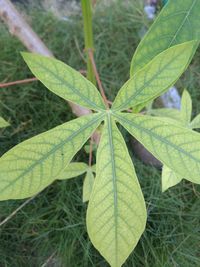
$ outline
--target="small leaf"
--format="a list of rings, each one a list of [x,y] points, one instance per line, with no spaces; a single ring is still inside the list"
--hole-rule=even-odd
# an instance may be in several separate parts
[[[89,81],[85,78],[81,74],[62,62],[53,58],[43,56],[35,54],[29,53],[22,53],[24,59],[27,64],[34,75],[51,91],[61,97],[74,103],[76,103],[84,107],[99,111],[100,110],[105,110],[105,106],[101,96],[99,92],[95,86]]]
[[[89,201],[90,197],[93,187],[94,181],[94,177],[93,173],[91,169],[88,169],[86,176],[84,180],[83,187],[83,202],[85,202]]]
[[[200,6],[200,0],[186,0],[176,1],[170,0],[166,6],[162,10],[148,32],[140,43],[133,57],[131,64],[131,76],[138,71],[148,63],[156,56],[163,51],[167,49],[172,46],[186,42],[195,39],[200,40],[200,18],[199,14]],[[196,48],[195,46],[190,56],[195,52]]]
[[[145,115],[146,116],[140,115],[121,113],[122,114],[117,113],[115,115],[118,121],[140,142],[159,160],[169,168],[183,177],[187,177],[187,181],[188,180],[195,183],[200,184],[200,134],[185,128],[171,123],[167,120]]]
[[[191,97],[187,90],[184,90],[183,95],[182,93],[181,104],[181,116],[182,120],[185,124],[187,127],[189,123],[190,123],[192,114],[192,102]]]
[[[151,110],[151,114],[156,116],[161,117],[169,118],[181,123],[182,125],[182,122],[180,122],[181,118],[181,115],[180,110],[172,108],[160,108],[158,109],[153,109]]]
[[[1,117],[0,118],[0,128],[8,127],[10,124],[7,122]]]
[[[189,126],[191,129],[196,129],[200,128],[200,114],[198,114],[192,121]]]
[[[99,125],[103,118],[102,114],[84,116],[61,125],[23,142],[16,146],[6,153],[0,158],[0,200],[13,199],[20,199],[32,196],[43,189],[55,180],[66,167],[77,152],[92,134]]]
[[[93,166],[92,164],[91,170],[92,168],[92,172],[96,173],[96,164],[95,164]]]
[[[182,179],[183,178],[179,175],[178,175],[172,170],[165,165],[164,164],[162,171],[162,192],[163,192],[179,183]]]
[[[108,115],[97,152],[97,173],[89,203],[87,213],[87,226],[89,237],[94,245],[108,262],[113,267],[119,267],[123,264],[138,242],[138,241],[144,230],[146,222],[146,210],[142,192],[136,176],[133,164],[122,136],[114,122],[108,113]]]
[[[82,162],[74,162],[70,163],[58,177],[57,179],[59,180],[63,180],[73,178],[78,176],[86,172],[88,168],[88,165]]]
[[[191,53],[196,42],[197,41],[191,41],[186,43],[185,43],[171,47],[157,56],[130,79],[125,83],[118,93],[112,107],[113,110],[124,110],[138,105],[154,99],[170,88],[169,87],[173,85],[185,70],[190,62],[191,58]]]

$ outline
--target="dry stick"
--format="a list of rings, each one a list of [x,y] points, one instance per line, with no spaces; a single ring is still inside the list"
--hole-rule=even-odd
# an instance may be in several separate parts
[[[91,136],[90,141],[90,145],[89,158],[89,164],[90,168],[92,164],[92,154],[93,150],[92,152],[93,148],[93,136]]]
[[[19,80],[11,82],[5,83],[0,83],[0,88],[8,87],[11,86],[19,84],[24,84],[28,83],[39,80],[36,78],[28,78],[30,79]]]
[[[104,91],[99,75],[97,69],[94,58],[93,50],[89,49],[87,50],[89,51],[87,51],[91,62],[92,64],[93,69],[97,83],[103,99],[107,108],[108,110],[109,108],[109,104],[107,103],[109,103]]]
[[[28,199],[21,205],[15,210],[7,217],[1,222],[0,223],[0,227],[9,221],[12,217],[16,215],[19,210],[20,210],[25,206],[37,196],[38,195],[34,195],[34,196]]]

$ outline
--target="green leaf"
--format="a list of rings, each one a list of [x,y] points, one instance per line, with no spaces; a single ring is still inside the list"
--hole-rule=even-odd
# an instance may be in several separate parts
[[[113,267],[120,267],[135,247],[144,230],[146,222],[146,211],[145,204],[140,186],[137,179],[134,168],[125,143],[121,134],[116,126],[114,121],[112,121],[109,112],[107,120],[106,120],[99,147],[97,151],[97,173],[94,184],[93,190],[91,195],[87,212],[87,226],[89,237],[94,245],[108,262]]]
[[[156,116],[168,118],[175,120],[177,122],[178,122],[183,123],[179,121],[181,120],[181,115],[180,110],[172,108],[161,108],[157,109],[153,109],[151,110],[151,114]]]
[[[187,90],[184,90],[183,95],[182,93],[181,104],[181,116],[182,120],[185,124],[186,126],[190,123],[192,114],[192,101],[190,95]]]
[[[92,172],[96,173],[96,164],[95,164],[91,167],[92,171]]]
[[[156,56],[160,53],[172,46],[196,39],[199,40],[200,38],[200,0],[182,0],[178,2],[173,0],[170,0],[168,4],[163,8],[158,17],[148,32],[140,43],[133,57],[131,64],[131,68],[130,72],[131,76],[138,71],[148,63]],[[196,46],[191,52],[191,57],[196,49]]]
[[[189,126],[190,128],[195,129],[200,128],[200,114],[198,114],[192,121]]]
[[[89,201],[91,193],[93,188],[94,180],[94,176],[92,170],[89,168],[86,174],[86,176],[84,180],[83,187],[83,202],[85,202]]]
[[[200,184],[200,134],[185,128],[171,123],[163,118],[162,119],[149,116],[122,113],[120,114],[115,114],[118,121],[140,142],[159,160],[169,168],[183,177],[187,177],[187,180],[196,183]]]
[[[182,179],[182,177],[174,172],[174,171],[169,168],[165,165],[164,164],[162,171],[162,192],[163,192],[170,188],[171,187],[172,187],[178,184]]]
[[[118,93],[112,107],[113,110],[124,110],[128,108],[133,107],[146,102],[154,99],[160,95],[164,92],[177,81],[188,65],[190,61],[191,57],[191,52],[193,48],[197,41],[191,41],[170,48],[157,56],[143,68],[138,72],[130,79],[125,83]]]
[[[20,199],[32,196],[43,189],[55,180],[69,163],[77,152],[91,135],[98,126],[102,120],[102,114],[94,114],[82,117],[63,124],[49,131],[43,133],[19,144],[3,155],[0,159],[0,200],[13,199]]]
[[[51,91],[61,97],[72,102],[84,107],[99,111],[100,110],[105,110],[105,106],[101,96],[99,92],[95,86],[89,81],[85,78],[81,74],[62,62],[53,58],[43,56],[35,54],[29,53],[22,53],[24,59],[27,64],[34,75]]]
[[[88,165],[82,162],[73,162],[71,163],[70,163],[62,173],[60,173],[57,179],[59,180],[63,180],[73,178],[78,176],[86,172],[88,168]]]
[[[1,117],[0,118],[0,128],[8,127],[10,124],[7,122]]]

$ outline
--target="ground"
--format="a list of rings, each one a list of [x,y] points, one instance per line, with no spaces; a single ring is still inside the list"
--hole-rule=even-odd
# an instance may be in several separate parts
[[[57,266],[72,267],[103,267],[108,266],[100,255],[93,247],[87,235],[85,221],[85,216],[87,205],[82,203],[82,177],[68,181],[59,181],[55,182],[36,197],[10,220],[0,227],[0,266],[17,267]],[[142,164],[130,148],[130,153],[133,159],[141,186],[144,193],[148,211],[148,217],[147,228],[135,250],[126,262],[125,267],[200,267],[200,254],[199,247],[200,241],[199,228],[200,214],[200,187],[185,181],[163,194],[161,193],[160,170]],[[100,76],[108,96],[111,101],[120,87],[128,78],[131,58],[140,38],[141,29],[149,26],[142,12],[140,1],[131,1],[125,6],[113,3],[110,7],[97,9],[94,18],[95,48],[95,57]],[[1,131],[0,144],[0,153],[2,154],[17,143],[71,119],[74,118],[66,102],[60,98],[54,95],[38,82],[1,89],[0,110],[1,115],[11,123],[11,127]],[[76,69],[85,69],[85,64],[82,57],[83,45],[82,20],[79,15],[68,17],[68,20],[59,20],[50,13],[44,12],[42,8],[32,8],[27,17],[33,27],[57,57]],[[14,38],[10,35],[1,23],[0,28],[0,82],[10,81],[33,77],[19,54],[26,49]],[[190,67],[177,84],[180,93],[185,87],[191,93],[194,105],[193,115],[200,113],[200,73],[199,69],[200,55],[198,51]],[[25,201],[6,201],[0,203],[0,222]],[[75,159],[78,160],[89,161],[83,149]],[[125,139],[130,143],[130,137],[127,133]]]

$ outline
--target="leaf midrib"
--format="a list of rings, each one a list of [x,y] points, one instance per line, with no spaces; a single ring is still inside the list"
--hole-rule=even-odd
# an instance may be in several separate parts
[[[170,42],[168,46],[168,48],[171,47],[174,41],[182,28],[184,24],[188,18],[197,1],[198,0],[194,0],[194,1],[190,8],[187,12],[186,14],[187,14],[184,18],[180,26],[177,30],[175,34]]]
[[[115,167],[116,165],[114,153],[113,139],[112,134],[112,127],[111,116],[108,112],[107,118],[108,128],[109,144],[111,156],[112,172],[113,193],[114,201],[114,212],[115,230],[115,261],[117,265],[118,259],[118,237],[117,233],[118,229],[118,211],[117,207],[118,203],[117,188],[117,182],[116,167]]]
[[[28,169],[21,173],[21,175],[19,176],[1,190],[0,192],[2,192],[11,186],[15,183],[20,179],[24,177],[27,173],[31,172],[40,162],[44,162],[49,156],[57,151],[60,147],[64,146],[65,143],[70,141],[71,140],[76,136],[82,131],[83,131],[99,120],[99,122],[101,118],[105,115],[100,113],[99,116],[95,115],[92,116],[97,117],[94,121],[94,118],[93,120],[91,119],[88,123],[84,125],[82,129],[70,135],[68,138],[61,142],[52,149],[46,154],[39,159],[34,162]],[[57,177],[62,170],[57,174],[54,176]]]

